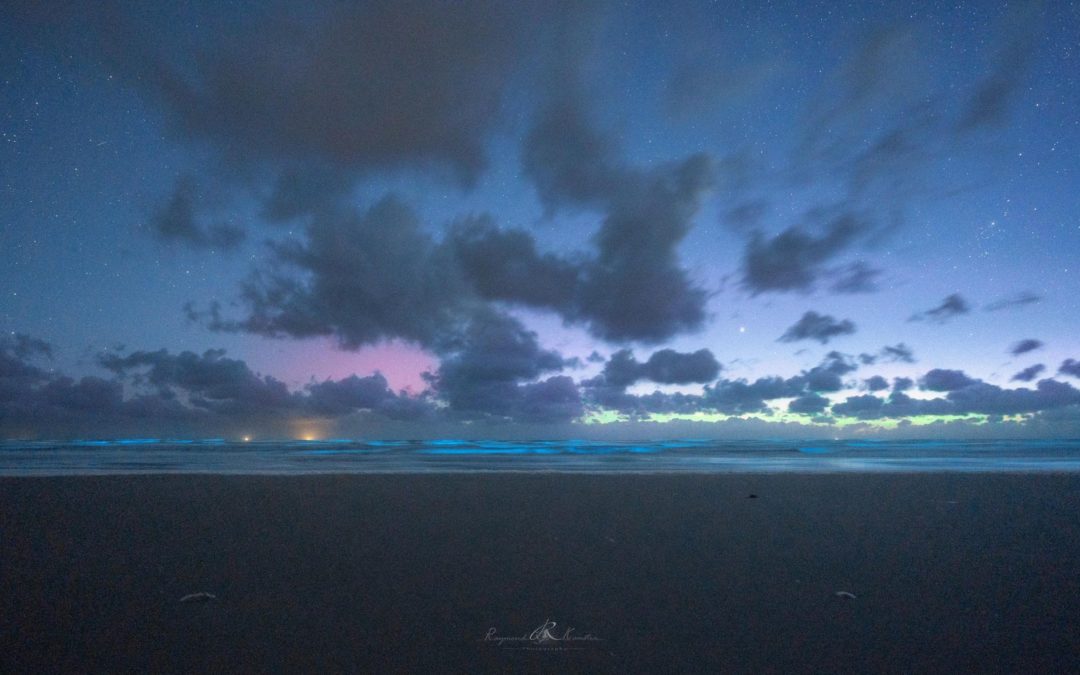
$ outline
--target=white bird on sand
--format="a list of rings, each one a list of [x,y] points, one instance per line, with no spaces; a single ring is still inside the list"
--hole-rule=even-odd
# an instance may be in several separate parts
[[[217,598],[214,594],[207,592],[198,592],[183,596],[179,601],[180,603],[203,602],[215,599]]]

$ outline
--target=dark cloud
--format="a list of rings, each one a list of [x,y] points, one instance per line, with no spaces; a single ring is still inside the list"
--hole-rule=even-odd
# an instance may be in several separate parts
[[[1068,384],[1048,379],[1038,381],[1036,390],[1024,389],[1005,389],[981,382],[949,393],[948,400],[954,404],[958,413],[968,413],[1014,415],[1053,409],[1080,403],[1080,392]]]
[[[1028,338],[1017,342],[1009,348],[1009,353],[1014,356],[1018,356],[1038,349],[1045,345],[1040,340]]]
[[[957,370],[941,369],[932,369],[925,374],[920,380],[920,384],[923,389],[931,391],[944,392],[951,392],[974,384],[979,381],[971,378],[961,371]]]
[[[585,267],[537,250],[532,236],[521,230],[499,230],[486,215],[454,222],[444,241],[438,242],[428,233],[411,208],[391,194],[364,211],[341,205],[313,214],[306,228],[306,239],[271,243],[272,261],[255,271],[243,285],[240,301],[246,315],[238,319],[222,318],[220,306],[211,305],[208,310],[186,309],[190,318],[217,330],[250,332],[273,337],[334,336],[347,349],[400,337],[441,353],[474,318],[489,311],[486,301],[501,300],[561,311],[567,318],[580,316],[578,305]]]
[[[386,197],[364,212],[344,208],[315,215],[308,226],[306,242],[292,240],[272,245],[272,263],[254,273],[245,283],[240,297],[248,316],[238,320],[223,320],[213,312],[194,315],[218,330],[245,331],[273,337],[335,336],[343,346],[351,348],[399,337],[433,348],[446,336],[455,334],[478,307],[458,271],[452,252],[436,244],[411,209],[394,197]]]
[[[468,217],[453,225],[443,242],[436,242],[423,228],[407,206],[389,196],[363,214],[343,204],[315,211],[307,228],[307,240],[273,244],[274,260],[250,278],[241,293],[248,317],[229,322],[207,311],[190,313],[214,327],[277,336],[335,335],[348,348],[396,337],[435,347],[441,332],[453,334],[488,301],[501,301],[554,311],[568,321],[585,324],[592,333],[606,340],[656,342],[703,326],[706,291],[694,284],[678,262],[676,248],[686,233],[714,174],[708,157],[698,154],[678,163],[642,170],[620,163],[605,143],[591,140],[594,133],[573,100],[544,112],[525,143],[525,168],[549,208],[599,208],[605,215],[594,240],[595,252],[565,258],[538,251],[533,236],[522,230],[499,230],[489,216]]]
[[[835,404],[831,406],[831,413],[838,416],[851,417],[878,416],[877,415],[885,403],[884,399],[873,395],[859,395],[849,397],[843,402]]]
[[[851,357],[832,350],[826,356],[820,364],[788,380],[789,385],[800,388],[804,385],[807,390],[815,392],[825,391],[829,392],[838,391],[845,387],[842,376],[855,371],[858,367]]]
[[[190,409],[164,395],[136,395],[124,400],[122,382],[90,376],[77,379],[42,370],[25,360],[35,355],[17,356],[11,347],[0,344],[0,434],[20,436],[46,433],[54,437],[78,433],[122,420],[137,421],[144,425],[173,424],[192,415]]]
[[[941,412],[936,414],[945,414],[945,410],[950,409],[949,405],[940,399],[931,402],[914,399],[901,392],[893,392],[887,400],[873,395],[861,395],[849,397],[845,401],[833,405],[830,410],[833,415],[866,419],[877,419],[893,416],[902,418],[925,414],[932,414],[925,411],[930,407],[941,407]],[[884,412],[887,409],[891,410],[892,414]]]
[[[523,385],[521,389],[521,400],[516,413],[516,420],[523,422],[560,423],[577,419],[584,413],[584,409],[580,391],[572,379],[566,376],[554,376],[540,382]]]
[[[713,386],[705,386],[703,394],[696,403],[700,409],[732,415],[770,411],[768,401],[784,398],[799,398],[806,399],[803,404],[810,406],[819,399],[814,397],[822,392],[836,392],[846,387],[841,377],[857,369],[857,365],[847,356],[834,351],[829,353],[818,366],[790,378],[764,377],[751,382],[743,379],[721,380]]]
[[[1011,309],[1037,303],[1043,299],[1042,296],[1036,294],[1029,291],[1025,291],[1015,295],[987,304],[983,309],[990,312]]]
[[[473,318],[455,343],[446,347],[438,372],[426,376],[432,388],[418,395],[392,392],[381,374],[312,383],[295,392],[276,379],[252,372],[243,361],[227,358],[222,350],[172,353],[167,351],[105,352],[98,361],[115,379],[87,376],[78,380],[44,371],[14,354],[14,339],[0,344],[0,429],[6,434],[26,434],[37,428],[55,434],[84,434],[91,430],[193,430],[209,433],[246,433],[252,429],[276,429],[287,435],[316,419],[331,422],[355,417],[439,424],[484,421],[523,424],[564,424],[582,418],[588,406],[614,410],[634,419],[647,419],[650,414],[712,412],[733,415],[776,412],[768,402],[792,398],[786,410],[824,421],[824,413],[861,419],[904,418],[926,415],[1028,415],[1080,405],[1080,391],[1065,383],[1043,379],[1032,389],[1002,389],[953,370],[934,369],[923,378],[924,389],[946,393],[943,397],[917,400],[903,393],[911,381],[898,377],[888,398],[863,394],[832,405],[823,394],[857,386],[842,378],[858,368],[851,356],[831,351],[819,365],[790,378],[764,377],[754,381],[724,380],[705,386],[702,394],[626,394],[626,386],[650,368],[657,379],[679,382],[700,376],[687,364],[706,360],[699,354],[667,354],[640,364],[627,349],[614,354],[601,375],[580,385],[564,375],[545,376],[564,367],[566,360],[537,344],[536,336],[511,317],[488,311]],[[883,378],[868,378],[868,387],[880,391]],[[35,347],[29,357],[41,355]]]
[[[532,307],[556,309],[567,315],[573,314],[577,291],[584,272],[581,265],[577,265],[551,254],[538,254],[533,236],[524,230],[499,230],[490,218],[484,217],[459,221],[448,236],[448,242],[468,279],[481,296],[489,299],[515,302]]]
[[[715,386],[705,388],[702,400],[703,407],[722,413],[731,415],[769,411],[768,400],[801,396],[804,390],[804,381],[793,382],[779,377],[763,377],[751,383],[743,379],[718,381]]]
[[[526,417],[531,420],[550,419],[562,413],[561,422],[581,415],[582,407],[576,388],[571,392],[568,387],[569,378],[556,377],[533,384],[526,383],[548,372],[560,370],[564,365],[564,360],[557,352],[541,349],[534,332],[526,330],[516,319],[493,312],[482,312],[472,319],[459,339],[443,348],[441,363],[436,373],[428,377],[433,391],[447,403],[450,411],[465,418],[488,417],[515,419]]]
[[[226,358],[224,350],[209,350],[200,355],[187,351],[177,354],[171,354],[164,350],[152,352],[139,351],[126,355],[107,353],[98,358],[101,366],[121,377],[133,377],[136,383],[154,386],[163,397],[173,400],[182,389],[194,407],[222,414],[274,413],[297,408],[296,395],[290,392],[284,383],[269,376],[261,377],[250,371],[244,361]]]
[[[626,389],[637,382],[645,380],[661,384],[684,384],[713,382],[720,372],[721,366],[708,348],[689,353],[682,353],[669,349],[657,351],[644,363],[637,361],[631,350],[623,349],[614,353],[598,376],[581,383],[589,401],[599,406],[628,413],[694,411],[699,405],[700,397],[680,394],[668,395],[657,391],[650,395],[638,396],[627,394]]]
[[[209,350],[200,355],[191,352],[171,353],[161,350],[152,352],[138,351],[128,354],[105,352],[98,362],[115,376],[112,380],[89,375],[80,379],[47,373],[24,363],[12,369],[12,353],[0,351],[0,430],[25,434],[29,430],[52,434],[118,433],[232,433],[254,428],[289,433],[289,423],[313,417],[341,417],[362,411],[380,414],[391,419],[412,419],[433,413],[434,408],[425,396],[415,397],[390,392],[382,375],[311,384],[305,392],[290,392],[283,383],[271,377],[254,374],[243,361],[226,358],[223,350]]]
[[[46,347],[51,355],[51,346],[44,342],[21,334],[0,339],[0,400],[10,405],[19,405],[28,401],[34,388],[50,379],[49,373],[29,362]],[[41,348],[34,348],[36,342],[40,342]]]
[[[472,183],[486,164],[483,143],[497,119],[506,85],[530,42],[522,30],[535,31],[534,6],[481,1],[434,3],[407,0],[403,2],[332,5],[302,21],[291,15],[251,23],[254,30],[231,33],[210,47],[194,64],[170,62],[136,34],[113,31],[111,46],[135,82],[165,104],[176,128],[193,138],[214,142],[231,159],[259,162],[324,162],[349,170],[434,166],[448,168],[459,181]]]
[[[862,222],[850,214],[843,214],[833,219],[819,232],[797,226],[789,227],[779,234],[768,238],[760,231],[755,231],[748,241],[743,261],[742,285],[754,295],[771,291],[808,291],[813,288],[817,279],[825,270],[826,263],[850,247],[863,232],[865,228]]]
[[[392,391],[381,374],[312,383],[294,392],[281,381],[252,372],[244,361],[226,357],[224,350],[172,353],[167,351],[105,352],[97,360],[114,378],[86,377],[79,380],[47,373],[16,357],[8,347],[0,351],[0,426],[6,431],[56,422],[80,428],[211,429],[232,434],[242,429],[278,429],[290,434],[295,425],[314,419],[333,421],[360,414],[390,420],[441,422],[493,418],[512,423],[567,422],[584,414],[580,393],[572,379],[561,375],[540,380],[541,374],[562,368],[564,361],[557,353],[541,349],[534,334],[509,317],[488,311],[473,318],[455,343],[447,345],[438,372],[427,375],[432,388],[418,395]]]
[[[328,380],[307,385],[304,392],[290,392],[284,383],[269,376],[261,376],[251,371],[243,360],[225,358],[225,350],[209,350],[200,355],[190,352],[175,354],[161,350],[153,352],[134,352],[130,354],[106,353],[99,358],[99,364],[122,379],[154,388],[161,398],[169,400],[186,399],[193,409],[231,418],[256,419],[274,415],[339,417],[362,411],[379,413],[391,419],[415,419],[431,412],[432,406],[426,396],[413,397],[392,392],[381,373],[365,377],[353,375],[340,380]]]
[[[1080,360],[1069,358],[1062,362],[1058,369],[1058,373],[1080,378]]]
[[[625,388],[641,380],[647,380],[661,384],[678,384],[707,383],[715,380],[721,368],[720,364],[710,350],[703,349],[690,353],[682,353],[669,349],[660,350],[652,354],[646,362],[642,363],[637,361],[631,350],[625,349],[614,352],[595,382],[614,387]]]
[[[413,397],[395,393],[390,389],[386,380],[381,374],[376,373],[370,376],[362,377],[352,375],[340,380],[328,380],[306,386],[308,395],[304,407],[314,414],[335,417],[347,415],[362,410],[380,413],[391,419],[411,420],[433,416],[434,409],[427,396]]]
[[[247,315],[237,320],[224,319],[216,304],[203,312],[188,308],[189,316],[219,330],[238,330],[274,336],[334,335],[344,347],[355,347],[397,337],[414,341],[438,353],[444,362],[431,381],[435,392],[448,402],[450,410],[464,415],[519,416],[527,403],[535,419],[580,406],[564,396],[568,386],[561,379],[539,388],[524,384],[538,373],[517,372],[501,378],[477,366],[507,353],[478,344],[501,330],[507,344],[535,344],[535,336],[485,306],[484,300],[499,300],[555,309],[568,319],[588,322],[593,331],[610,338],[657,339],[701,323],[704,294],[688,285],[665,285],[660,277],[686,280],[675,264],[673,245],[684,233],[708,164],[696,157],[676,167],[645,174],[621,168],[611,174],[636,182],[645,195],[620,186],[597,198],[608,201],[609,214],[597,238],[598,256],[573,262],[537,252],[533,238],[523,231],[497,229],[489,218],[482,216],[459,221],[440,244],[427,234],[411,210],[391,196],[363,212],[342,206],[312,214],[304,240],[272,243],[273,261],[246,281],[241,299]],[[670,382],[703,377],[694,373],[704,368],[712,380],[719,367],[709,352],[681,356],[669,350],[656,353],[643,367],[644,376]],[[561,395],[547,407],[545,396]],[[678,296],[691,302],[679,309]]]
[[[523,168],[534,184],[542,202],[550,213],[567,206],[580,207],[603,206],[622,191],[619,180],[631,172],[619,160],[616,143],[593,126],[588,119],[582,94],[571,92],[559,97],[541,112],[525,140],[523,150]]]
[[[914,399],[902,393],[894,392],[887,400],[869,395],[849,397],[845,402],[831,406],[832,414],[869,419],[910,417],[922,415],[965,415],[972,414],[995,415],[1020,415],[1060,409],[1080,403],[1080,391],[1065,383],[1045,379],[1038,382],[1036,389],[1005,389],[976,380],[970,380],[966,385],[948,392],[944,398],[926,399]]]
[[[1034,380],[1045,370],[1045,366],[1042,364],[1037,364],[1028,367],[1015,374],[1010,380],[1013,381],[1030,382]]]
[[[808,311],[777,340],[785,342],[794,342],[802,340],[816,340],[823,344],[827,344],[831,338],[855,333],[856,327],[854,323],[847,319],[840,321],[829,315],[821,315],[814,311]]]
[[[604,213],[602,226],[593,239],[597,250],[581,266],[581,282],[570,307],[552,307],[571,320],[585,322],[596,336],[613,341],[634,340],[656,342],[703,326],[706,292],[692,282],[678,261],[676,249],[688,232],[704,195],[714,183],[714,169],[708,156],[700,154],[646,171],[621,162],[615,143],[595,130],[589,122],[582,97],[567,90],[541,112],[523,147],[524,172],[534,182],[541,200],[550,213],[563,209],[598,209]],[[563,85],[572,90],[575,84]]]
[[[337,381],[328,380],[306,386],[310,399],[310,407],[317,412],[328,415],[342,415],[357,409],[371,409],[380,407],[388,397],[392,396],[385,379],[381,374],[376,374],[362,378],[355,375]]]
[[[200,223],[196,211],[196,186],[191,178],[183,178],[177,181],[171,196],[151,217],[150,221],[155,235],[162,240],[179,242],[195,249],[231,250],[236,248],[247,238],[243,228],[224,223],[205,225]]]
[[[680,353],[670,349],[663,349],[652,354],[642,368],[643,377],[656,383],[673,384],[705,383],[715,380],[720,370],[720,365],[710,350],[702,349],[692,353]]]
[[[39,391],[43,403],[50,408],[74,415],[106,413],[122,409],[123,405],[123,387],[118,381],[108,381],[101,378],[90,376],[76,381],[68,377],[60,377],[50,381]]]
[[[830,403],[829,399],[814,393],[810,393],[795,399],[790,402],[788,408],[790,412],[805,414],[817,414],[822,413],[828,407]]]
[[[911,389],[915,383],[911,378],[903,377],[896,377],[893,381],[893,392],[902,392]]]
[[[909,317],[908,321],[928,321],[936,323],[944,323],[953,318],[970,312],[970,305],[958,294],[951,294],[944,299],[941,304],[932,309],[917,313]]]
[[[794,396],[797,392],[786,386],[783,378],[765,378],[749,384],[744,380],[721,380],[714,386],[706,385],[704,395],[678,393],[668,394],[658,391],[643,395],[628,394],[624,389],[607,385],[603,380],[595,379],[582,383],[586,400],[592,405],[636,418],[653,413],[673,413],[690,414],[698,412],[721,412],[734,415],[752,412],[766,412],[770,409],[765,400]]]
[[[784,398],[805,398],[804,404],[810,406],[820,392],[834,392],[845,388],[842,376],[858,368],[848,356],[831,351],[819,365],[790,378],[764,377],[751,382],[742,379],[718,381],[715,385],[706,385],[701,396],[677,394],[668,396],[657,392],[647,397],[628,396],[623,390],[599,389],[598,393],[607,395],[606,406],[625,411],[646,409],[651,412],[693,412],[697,411],[718,412],[731,415],[771,411],[768,401]]]
[[[884,377],[876,375],[865,380],[864,383],[871,392],[881,391],[889,388],[889,383]]]
[[[687,232],[714,175],[710,160],[703,155],[644,171],[621,162],[615,144],[591,127],[579,97],[566,94],[542,111],[524,143],[523,157],[524,167],[550,214],[562,209],[599,209],[605,216],[593,240],[596,252],[582,253],[569,259],[538,252],[533,236],[522,230],[499,230],[489,218],[475,218],[457,223],[446,240],[464,276],[479,297],[557,311],[565,320],[585,324],[592,333],[606,340],[657,342],[681,332],[699,329],[704,322],[705,291],[694,284],[678,263],[676,248]]]

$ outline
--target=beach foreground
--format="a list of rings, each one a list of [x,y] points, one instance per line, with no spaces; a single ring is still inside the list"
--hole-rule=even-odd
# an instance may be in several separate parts
[[[1080,662],[1080,475],[938,474],[559,475],[555,474],[343,475],[278,477],[187,475],[0,479],[0,595],[0,672],[244,671],[463,672],[971,672],[1069,672]],[[545,624],[553,640],[497,640],[526,637]],[[202,591],[215,597],[179,600]]]

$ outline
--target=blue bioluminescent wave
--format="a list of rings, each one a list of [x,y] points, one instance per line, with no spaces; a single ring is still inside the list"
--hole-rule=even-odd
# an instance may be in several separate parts
[[[645,442],[615,442],[574,439],[521,441],[442,439],[418,441],[396,440],[357,441],[338,439],[313,442],[275,441],[233,443],[220,439],[94,439],[70,441],[0,441],[0,476],[193,473],[236,474],[528,472],[605,473],[954,472],[1080,472],[1080,440],[1026,440],[931,441],[851,440],[801,442],[777,440],[727,441],[677,439]]]

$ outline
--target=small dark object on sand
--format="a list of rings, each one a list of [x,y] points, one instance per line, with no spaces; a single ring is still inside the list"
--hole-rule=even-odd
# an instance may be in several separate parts
[[[178,602],[184,603],[205,602],[217,598],[214,594],[207,592],[198,592],[183,596]]]
[[[759,495],[755,494],[752,493],[748,495],[748,498],[753,499],[757,499]]]

